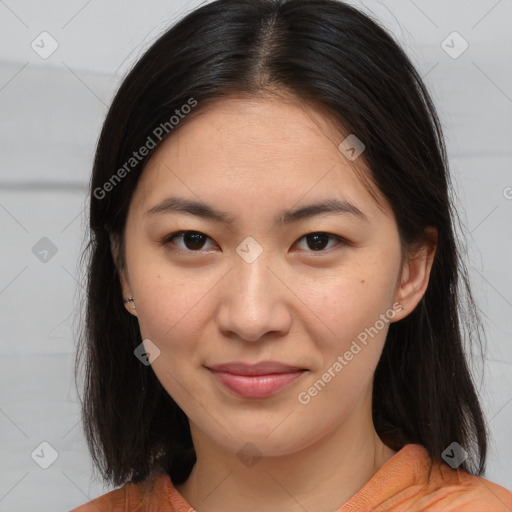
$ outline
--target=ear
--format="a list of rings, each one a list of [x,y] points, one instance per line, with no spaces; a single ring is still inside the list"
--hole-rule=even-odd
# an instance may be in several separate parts
[[[120,261],[119,255],[120,249],[120,244],[118,238],[116,234],[110,233],[110,238],[111,250],[114,263],[116,267],[120,282],[122,293],[123,298],[133,297],[131,286],[129,282],[125,268],[119,263]],[[127,311],[137,317],[136,309],[132,306],[135,306],[135,301],[124,303],[124,304]]]
[[[436,228],[432,227],[425,228],[426,240],[414,246],[409,252],[402,267],[399,283],[396,290],[395,299],[402,304],[403,309],[397,312],[392,321],[396,321],[405,317],[413,311],[424,295],[427,289],[434,258],[437,248],[438,233]]]

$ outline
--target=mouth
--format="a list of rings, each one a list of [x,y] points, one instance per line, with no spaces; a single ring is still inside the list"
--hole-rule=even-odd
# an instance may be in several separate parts
[[[222,386],[239,397],[248,398],[265,398],[275,394],[289,386],[302,376],[308,370],[306,369],[274,362],[265,362],[254,365],[248,365],[244,363],[231,363],[209,367],[207,368]]]

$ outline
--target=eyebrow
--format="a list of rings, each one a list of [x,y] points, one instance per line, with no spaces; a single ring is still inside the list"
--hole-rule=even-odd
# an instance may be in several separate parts
[[[231,225],[236,218],[227,212],[220,210],[202,202],[178,197],[170,197],[165,199],[145,212],[145,216],[158,214],[183,213],[192,215],[206,219]],[[359,208],[345,200],[333,199],[327,199],[322,201],[304,206],[296,209],[291,209],[285,210],[276,215],[274,219],[275,224],[283,225],[292,223],[305,218],[309,218],[317,215],[329,213],[344,214],[348,214],[367,222],[369,222],[368,218]]]

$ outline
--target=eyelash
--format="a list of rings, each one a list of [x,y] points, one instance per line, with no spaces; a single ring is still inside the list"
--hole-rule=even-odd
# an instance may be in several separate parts
[[[211,241],[211,238],[204,234],[198,231],[188,230],[181,231],[177,231],[168,235],[162,240],[161,244],[168,247],[171,243],[172,239],[178,236],[181,236],[187,233],[192,233],[204,236]],[[338,245],[341,246],[350,245],[348,241],[337,235],[325,232],[311,232],[304,235],[297,240],[297,242],[304,239],[309,236],[314,235],[326,235],[332,239],[338,242]],[[309,252],[314,254],[329,253],[333,249],[332,247],[328,249],[312,250],[307,250],[304,252]],[[191,253],[200,253],[204,251],[200,250],[194,250],[178,248],[174,250]],[[334,249],[336,251],[336,245]]]

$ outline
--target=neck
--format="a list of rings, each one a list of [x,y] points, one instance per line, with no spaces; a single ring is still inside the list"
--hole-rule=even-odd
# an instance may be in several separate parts
[[[248,465],[242,463],[235,453],[230,452],[212,441],[194,423],[190,422],[197,460],[187,481],[174,487],[197,512],[237,512],[241,510],[262,511],[275,510],[329,512],[335,512],[365,485],[384,463],[396,453],[385,445],[375,432],[371,418],[362,407],[345,420],[342,425],[334,428],[327,425],[324,437],[298,451],[278,457],[263,457]]]

